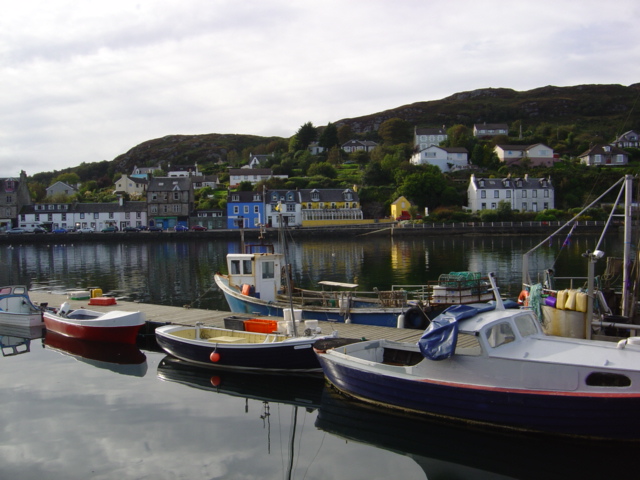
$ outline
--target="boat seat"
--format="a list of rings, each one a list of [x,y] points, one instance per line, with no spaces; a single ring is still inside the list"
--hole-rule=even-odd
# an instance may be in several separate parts
[[[208,338],[208,341],[214,343],[247,343],[247,339],[242,337],[224,336],[219,336],[217,337],[212,337]]]

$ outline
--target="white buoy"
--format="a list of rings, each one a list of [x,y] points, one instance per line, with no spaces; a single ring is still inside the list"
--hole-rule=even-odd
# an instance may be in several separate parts
[[[400,313],[402,314],[398,315],[397,322],[397,328],[405,328],[405,317],[404,313]]]

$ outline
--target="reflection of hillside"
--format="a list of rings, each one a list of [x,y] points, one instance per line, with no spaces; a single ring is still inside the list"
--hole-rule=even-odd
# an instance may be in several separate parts
[[[420,465],[429,479],[445,479],[462,478],[485,479],[510,478],[529,479],[600,478],[631,478],[627,463],[615,460],[622,458],[631,458],[637,446],[635,442],[626,443],[583,441],[566,438],[507,433],[398,413],[353,401],[347,400],[330,389],[325,389],[316,423],[317,428],[346,439],[388,450],[410,457]]]

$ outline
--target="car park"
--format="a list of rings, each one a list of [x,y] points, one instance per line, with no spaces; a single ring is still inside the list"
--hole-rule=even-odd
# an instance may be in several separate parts
[[[65,234],[67,233],[67,229],[63,228],[57,228],[53,230],[52,229],[52,233],[57,234]]]
[[[192,232],[193,231],[207,231],[207,228],[201,225],[195,225],[191,227]]]
[[[174,231],[179,232],[184,232],[188,231],[188,227],[187,227],[183,225],[177,225],[174,227]]]
[[[24,229],[17,227],[9,229],[5,232],[8,234],[23,234],[27,232]]]
[[[75,231],[78,233],[94,233],[94,229],[89,227],[81,227],[83,228],[79,228]]]
[[[100,231],[103,233],[113,233],[117,232],[117,227],[113,226],[107,226]]]

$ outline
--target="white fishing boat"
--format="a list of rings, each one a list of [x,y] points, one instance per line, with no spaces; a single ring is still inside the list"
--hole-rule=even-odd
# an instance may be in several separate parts
[[[636,414],[640,408],[640,337],[624,339],[619,343],[552,336],[543,334],[539,321],[531,310],[519,308],[507,309],[496,292],[496,303],[451,307],[433,320],[418,344],[382,340],[366,341],[317,352],[325,376],[338,390],[364,401],[396,409],[511,429],[565,435],[640,440],[640,417]]]
[[[27,287],[19,285],[13,285],[0,287],[0,324],[24,327],[34,327],[43,325],[43,314],[40,308],[33,304],[29,296]]]

